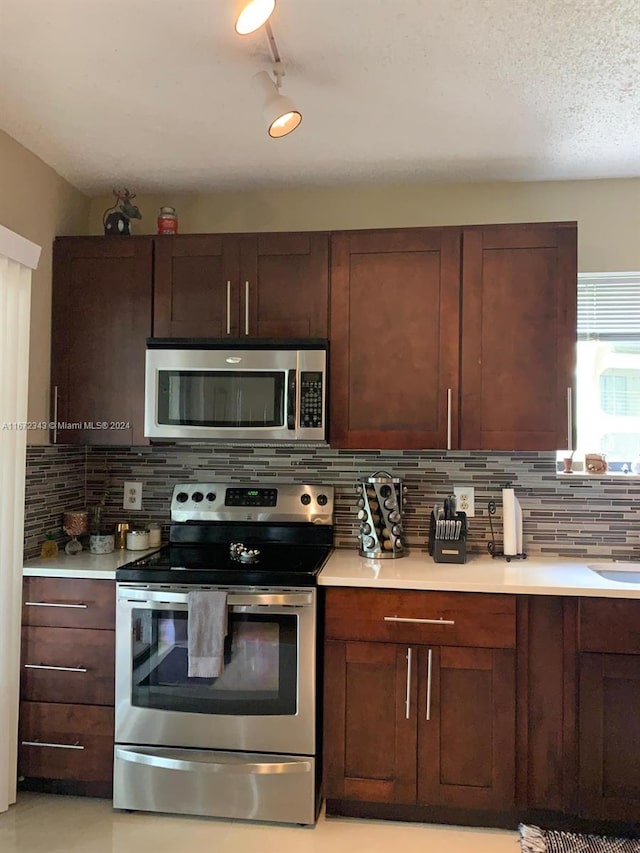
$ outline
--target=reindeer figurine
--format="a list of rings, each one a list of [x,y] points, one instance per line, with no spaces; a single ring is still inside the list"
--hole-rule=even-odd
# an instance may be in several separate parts
[[[116,199],[115,203],[110,207],[106,209],[103,215],[103,223],[105,235],[130,235],[130,219],[142,219],[139,208],[131,202],[136,196],[135,192],[131,192],[126,188],[119,190],[113,188],[113,193]]]

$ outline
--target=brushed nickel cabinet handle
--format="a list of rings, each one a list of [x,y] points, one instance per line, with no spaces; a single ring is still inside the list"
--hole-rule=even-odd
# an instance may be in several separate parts
[[[54,386],[53,409],[53,444],[57,444],[57,434],[58,412],[58,386],[56,385]]]
[[[431,699],[432,677],[432,649],[428,649],[427,681],[426,696],[426,720],[429,721],[431,717]]]
[[[250,290],[249,281],[245,281],[245,335],[249,335],[249,308]]]
[[[226,334],[230,336],[231,330],[231,282],[230,280],[227,281],[226,300]]]
[[[405,707],[405,716],[408,721],[410,718],[410,704],[411,682],[412,649],[410,646],[407,650],[406,660],[407,660],[406,692]]]
[[[386,616],[382,619],[389,622],[408,623],[422,624],[443,625],[455,625],[455,620],[446,620],[442,618],[437,619],[421,618],[414,618],[390,616]]]
[[[88,605],[84,603],[69,603],[47,602],[26,601],[24,606],[47,607],[81,609],[88,609]]]
[[[447,392],[447,450],[452,450],[452,389],[448,387]]]
[[[88,671],[87,668],[81,667],[74,667],[60,666],[37,664],[25,664],[23,668],[42,670],[46,670],[70,672],[78,672],[85,673]]]
[[[30,746],[51,748],[83,750],[86,748],[78,742],[70,744],[47,742],[42,742],[37,740],[35,741],[21,741],[22,746]]]

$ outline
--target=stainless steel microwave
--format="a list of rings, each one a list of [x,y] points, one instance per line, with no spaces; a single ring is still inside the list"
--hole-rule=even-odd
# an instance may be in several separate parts
[[[327,442],[327,341],[319,339],[170,339],[150,338],[147,342],[145,378],[145,436],[154,439],[181,440],[296,441]]]

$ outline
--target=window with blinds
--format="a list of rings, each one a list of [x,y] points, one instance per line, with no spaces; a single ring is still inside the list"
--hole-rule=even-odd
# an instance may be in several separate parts
[[[577,379],[577,396],[576,419],[578,446],[582,451],[604,453],[611,471],[628,471],[637,473],[640,468],[640,273],[623,273],[579,274],[577,294],[578,310]]]
[[[640,272],[636,273],[623,273],[579,274],[577,295],[578,315],[578,340],[640,341]]]

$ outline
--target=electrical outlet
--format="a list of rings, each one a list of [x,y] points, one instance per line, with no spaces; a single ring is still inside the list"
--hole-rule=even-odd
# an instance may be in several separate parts
[[[465,512],[468,517],[475,517],[474,487],[468,486],[454,486],[453,492],[456,498],[457,506],[457,510],[460,511]]]
[[[131,510],[141,510],[142,506],[142,483],[128,481],[124,483],[123,508]]]

